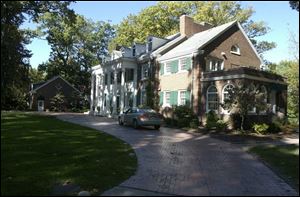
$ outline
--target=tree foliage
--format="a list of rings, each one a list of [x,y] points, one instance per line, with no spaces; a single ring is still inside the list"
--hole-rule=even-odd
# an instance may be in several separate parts
[[[20,25],[25,21],[25,14],[27,14],[31,20],[37,21],[39,16],[43,15],[46,12],[52,12],[58,14],[71,16],[73,12],[67,8],[70,2],[36,1],[1,1],[1,109],[9,109],[24,108],[24,105],[26,94],[29,90],[29,85],[30,81],[29,76],[29,70],[30,66],[29,59],[31,56],[30,50],[26,49],[26,45],[30,43],[31,36],[27,34],[29,32],[20,29]]]
[[[242,118],[241,125],[241,130],[244,130],[244,122],[245,118],[248,113],[248,111],[252,111],[253,107],[257,108],[256,109],[257,114],[258,113],[267,109],[269,107],[268,106],[264,99],[266,95],[258,88],[257,87],[252,89],[249,85],[244,82],[240,82],[242,83],[236,85],[232,90],[228,90],[228,98],[223,101],[225,102],[221,104],[222,107],[226,109],[230,112],[238,113],[241,117]]]
[[[45,73],[42,71],[37,70],[39,69],[34,68],[30,68],[29,71],[29,75],[30,83],[37,83],[45,80]]]
[[[89,93],[90,89],[90,73],[89,71],[92,66],[99,64],[108,53],[108,43],[114,35],[114,29],[108,22],[94,22],[83,17],[84,16],[77,15],[74,23],[65,22],[61,16],[55,15],[47,12],[41,19],[40,17],[41,24],[38,29],[41,36],[45,36],[51,48],[49,61],[38,66],[40,70],[46,71],[47,75],[46,78],[48,79],[54,76],[59,75],[66,79],[76,87],[85,93]]]
[[[297,10],[299,13],[299,1],[289,1],[290,7],[293,9]]]
[[[139,42],[144,43],[147,36],[151,35],[159,37],[165,37],[173,34],[179,31],[179,18],[182,14],[186,14],[192,17],[197,22],[208,22],[215,26],[216,26],[235,20],[241,23],[250,39],[260,54],[275,47],[276,46],[274,42],[260,41],[262,42],[257,41],[256,38],[265,34],[268,33],[269,29],[265,23],[261,21],[255,22],[249,19],[254,12],[254,11],[251,7],[247,8],[243,8],[239,2],[231,1],[188,1],[182,2],[170,1],[172,2],[165,1],[161,1],[154,5],[146,8],[136,15],[130,15],[123,20],[117,28],[117,36],[110,44],[111,49],[118,44],[126,46],[130,46],[134,42]]]

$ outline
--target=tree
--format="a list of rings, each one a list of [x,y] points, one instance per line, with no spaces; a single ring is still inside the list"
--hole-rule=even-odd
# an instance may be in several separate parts
[[[42,71],[37,70],[39,69],[34,68],[30,68],[29,71],[29,75],[30,83],[37,83],[45,80],[45,73]]]
[[[113,40],[111,45],[116,46],[116,44],[127,46],[129,46],[134,42],[139,42],[144,43],[147,36],[151,35],[159,37],[165,37],[179,31],[179,18],[182,14],[186,14],[192,16],[196,22],[201,22],[205,21],[210,23],[215,26],[220,25],[235,20],[239,21],[244,28],[247,34],[259,53],[262,54],[266,51],[271,49],[276,46],[274,42],[260,41],[262,42],[257,41],[256,38],[266,34],[270,30],[264,22],[256,22],[249,20],[254,11],[252,8],[242,8],[240,2],[228,1],[223,1],[219,2],[213,1],[191,1],[179,2],[173,1],[169,2],[161,1],[154,5],[146,8],[136,15],[130,15],[121,22],[117,29],[117,36]]]
[[[49,61],[38,66],[40,70],[46,71],[47,75],[46,78],[48,79],[54,76],[59,75],[63,77],[80,90],[88,94],[90,91],[90,68],[95,65],[101,63],[108,52],[108,43],[114,35],[114,29],[108,22],[94,22],[79,15],[76,16],[76,21],[71,24],[64,21],[60,16],[48,13],[41,18],[40,17],[41,24],[38,29],[42,36],[45,36],[51,48]]]
[[[299,116],[299,61],[293,60],[284,60],[279,63],[276,68],[276,73],[281,75],[287,78],[288,88],[288,95],[287,106],[288,114],[289,118],[293,118],[298,120]]]
[[[299,13],[299,1],[289,1],[290,7],[293,9],[297,10]]]
[[[30,20],[37,21],[39,16],[40,16],[46,12],[53,12],[57,14],[71,16],[73,12],[67,8],[70,2],[36,1],[1,1],[1,109],[16,109],[19,105],[22,109],[25,101],[26,104],[25,98],[26,94],[29,90],[29,85],[30,81],[28,76],[30,66],[29,59],[31,56],[30,51],[26,49],[26,45],[30,43],[30,38],[32,38],[33,34],[28,34],[29,31],[21,30],[20,26],[25,20],[24,13],[29,16]]]
[[[50,99],[51,109],[52,111],[59,112],[65,111],[65,96],[60,92],[58,92],[55,96]]]
[[[229,112],[234,112],[239,114],[241,118],[241,130],[244,130],[244,122],[245,118],[248,113],[248,111],[251,111],[253,107],[255,107],[257,111],[256,112],[258,113],[267,109],[268,107],[264,99],[266,95],[257,88],[251,89],[249,85],[244,82],[240,82],[242,83],[236,85],[233,89],[228,90],[228,98],[223,101],[225,102],[220,105],[225,109],[228,109]]]

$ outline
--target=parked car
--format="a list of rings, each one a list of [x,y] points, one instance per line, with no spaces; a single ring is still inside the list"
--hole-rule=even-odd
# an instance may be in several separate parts
[[[141,126],[154,126],[155,129],[159,129],[163,121],[163,116],[152,109],[150,108],[137,108],[133,107],[135,108],[130,108],[123,112],[125,113],[121,114],[120,114],[118,118],[119,124],[120,125],[126,124],[133,125],[134,128],[137,128]]]

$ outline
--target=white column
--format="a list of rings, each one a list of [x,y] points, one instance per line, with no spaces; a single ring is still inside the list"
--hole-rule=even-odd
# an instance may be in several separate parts
[[[94,76],[95,78],[94,74],[92,74],[91,79],[91,89],[90,104],[90,112],[94,111],[93,110],[92,105],[93,107],[94,102],[94,98],[93,100],[94,96],[94,91],[93,93],[94,87]]]
[[[125,94],[124,96],[125,92],[125,68],[122,68],[121,81],[121,85],[120,100],[120,112],[123,113],[125,103],[124,102]]]
[[[133,86],[134,89],[133,94],[133,107],[136,107],[137,101],[137,69],[134,69],[134,73]]]
[[[117,72],[115,69],[113,76],[114,74],[114,80],[112,92],[113,92],[113,104],[112,102],[113,106],[113,114],[116,114],[117,110],[116,109],[116,101],[117,87]]]

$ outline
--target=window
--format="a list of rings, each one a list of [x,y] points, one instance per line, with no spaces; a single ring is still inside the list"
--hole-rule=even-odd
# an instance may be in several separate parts
[[[117,74],[117,84],[121,84],[122,71],[119,71]]]
[[[106,107],[107,94],[104,94],[104,107]]]
[[[219,103],[218,100],[218,94],[217,90],[215,86],[210,86],[207,90],[207,111],[214,110],[218,110]]]
[[[222,101],[224,104],[225,100],[229,99],[229,92],[232,91],[233,91],[234,86],[232,84],[228,84],[224,86],[222,93]],[[228,109],[227,109],[223,107],[224,110],[223,111],[224,113],[228,113]]]
[[[165,72],[166,74],[170,74],[172,70],[172,67],[171,62],[167,62],[165,68]]]
[[[265,86],[261,86],[260,92],[263,93],[264,97],[264,102],[267,103],[267,90]]]
[[[234,45],[231,47],[231,51],[230,52],[234,54],[240,55],[240,47],[239,49],[238,45]]]
[[[179,70],[183,71],[181,70],[187,70],[187,58],[183,58],[179,60],[180,63]]]
[[[110,75],[111,82],[110,80],[111,83],[109,84],[114,84],[114,72],[111,72]]]
[[[149,53],[152,49],[152,38],[149,38],[148,43],[148,51]]]
[[[132,56],[135,56],[136,54],[136,49],[135,44],[132,48]]]
[[[255,91],[256,91],[256,88],[254,84],[252,82],[249,86],[249,88],[250,92]],[[251,108],[250,109],[248,112],[253,113],[257,112],[256,111],[256,107],[254,106]]]
[[[179,97],[180,95],[179,100],[179,105],[185,105],[186,103],[186,99],[187,101],[186,96],[186,91],[180,91]]]
[[[171,92],[165,92],[165,103],[166,105],[170,105],[170,100]]]
[[[223,70],[223,60],[213,59],[212,59],[208,61],[209,63],[209,71],[216,71]]]
[[[134,69],[126,69],[125,72],[125,82],[129,82],[133,81],[134,77]]]
[[[142,74],[141,72],[142,79],[147,78],[148,78],[148,65],[146,64],[144,65],[142,65]]]
[[[146,93],[145,89],[142,89],[141,92],[141,103],[142,105],[146,105]]]
[[[104,77],[104,82],[106,86],[108,83],[108,74],[106,73]]]

